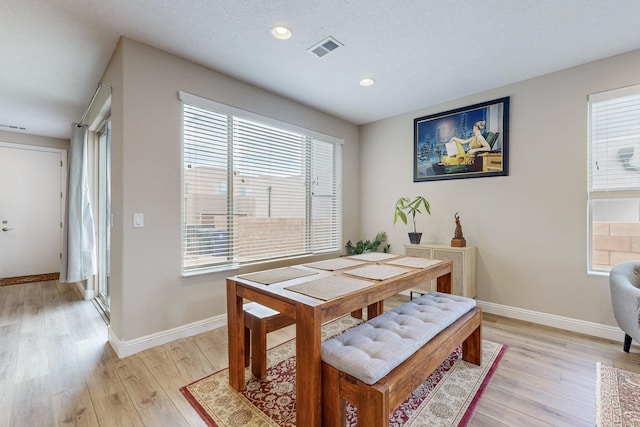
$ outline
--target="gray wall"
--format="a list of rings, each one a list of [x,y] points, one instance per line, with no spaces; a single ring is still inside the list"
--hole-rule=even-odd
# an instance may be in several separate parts
[[[640,83],[640,50],[629,53],[598,61],[376,122],[361,127],[361,181],[362,230],[369,236],[382,229],[388,232],[393,252],[402,252],[410,228],[402,223],[392,226],[394,202],[401,196],[424,195],[432,204],[432,215],[418,219],[420,231],[424,232],[423,241],[448,243],[454,234],[454,214],[459,211],[467,244],[478,246],[478,300],[615,326],[611,307],[607,277],[587,275],[587,191],[587,94]],[[413,183],[413,119],[419,117],[510,95],[510,176]]]
[[[398,197],[422,194],[432,202],[433,216],[418,219],[426,242],[448,243],[454,232],[453,214],[459,210],[467,243],[478,247],[478,300],[604,324],[616,325],[611,311],[607,277],[586,275],[587,232],[586,203],[587,94],[639,83],[640,51],[632,52],[365,125],[360,128],[307,107],[154,48],[122,38],[102,81],[113,88],[112,108],[113,138],[113,198],[114,226],[112,238],[112,330],[120,340],[131,340],[225,313],[225,278],[245,271],[231,271],[186,278],[181,277],[180,126],[181,105],[176,94],[181,90],[344,139],[343,160],[343,242],[373,236],[379,231],[388,231],[393,253],[402,253],[408,226],[392,225],[393,205]],[[511,96],[510,145],[510,176],[500,177],[412,183],[413,118],[505,96]],[[145,213],[145,228],[132,229],[133,212]]]
[[[114,218],[112,241],[112,288],[111,329],[120,340],[130,340],[226,313],[225,278],[245,271],[236,270],[185,278],[181,274],[181,104],[176,95],[180,90],[303,127],[344,139],[343,156],[343,240],[359,238],[359,129],[355,126],[289,100],[253,87],[201,66],[126,38],[122,38],[101,81],[112,87],[112,199]],[[145,214],[145,227],[132,229],[133,212]],[[279,265],[261,265],[261,269]]]

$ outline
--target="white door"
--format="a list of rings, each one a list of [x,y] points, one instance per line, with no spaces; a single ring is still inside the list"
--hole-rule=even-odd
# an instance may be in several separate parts
[[[62,235],[62,222],[64,185],[66,174],[66,150],[7,143],[0,142],[0,278],[26,276],[59,272]]]

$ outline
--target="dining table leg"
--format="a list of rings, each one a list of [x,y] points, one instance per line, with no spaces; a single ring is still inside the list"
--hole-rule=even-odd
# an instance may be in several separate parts
[[[453,273],[449,272],[447,273],[442,275],[438,277],[437,278],[437,291],[439,292],[452,294],[452,274]]]
[[[229,384],[236,390],[240,391],[246,387],[245,380],[245,352],[249,350],[245,348],[244,331],[243,299],[237,296],[235,281],[227,279],[227,311],[228,333],[229,382]]]
[[[321,313],[319,309],[301,304],[297,304],[296,333],[296,425],[301,426],[320,426],[322,421],[321,412],[322,407],[321,394],[322,389],[321,366]]]
[[[367,309],[367,319],[371,319],[383,313],[384,311],[384,301],[382,300],[368,306]]]

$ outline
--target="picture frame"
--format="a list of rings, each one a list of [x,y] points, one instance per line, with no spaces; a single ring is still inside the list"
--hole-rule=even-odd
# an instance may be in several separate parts
[[[510,97],[505,97],[414,119],[414,182],[499,176],[508,176],[509,128],[509,111]]]

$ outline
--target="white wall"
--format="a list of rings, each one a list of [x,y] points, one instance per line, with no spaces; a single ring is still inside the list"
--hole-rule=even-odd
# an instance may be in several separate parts
[[[401,223],[392,226],[394,204],[398,197],[424,195],[432,204],[432,216],[419,218],[418,226],[425,242],[449,243],[455,228],[453,216],[459,210],[467,245],[478,246],[478,300],[607,325],[615,325],[611,307],[607,277],[587,275],[586,257],[587,249],[586,183],[587,147],[587,94],[640,83],[640,50],[591,63],[376,122],[361,127],[361,183],[362,229],[367,236],[383,230],[389,234],[392,252],[402,253],[409,227]],[[510,95],[509,176],[413,183],[413,119],[419,117]]]
[[[119,340],[128,341],[226,313],[225,278],[242,272],[237,270],[186,278],[181,277],[181,105],[176,94],[181,90],[233,106],[344,139],[343,156],[343,241],[359,236],[359,199],[353,196],[359,194],[359,131],[357,127],[302,105],[256,88],[201,66],[126,38],[122,38],[101,81],[112,87],[112,170],[114,223],[112,238],[112,276],[111,331]],[[132,229],[133,212],[145,214],[145,227]]]

